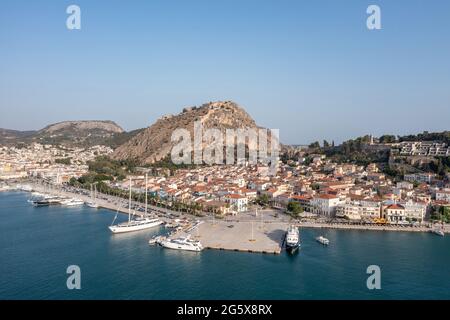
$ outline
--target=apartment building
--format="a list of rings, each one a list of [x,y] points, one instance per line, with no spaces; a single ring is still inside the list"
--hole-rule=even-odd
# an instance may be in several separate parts
[[[338,196],[333,195],[329,194],[321,194],[313,197],[311,201],[310,201],[312,213],[323,215],[330,217],[334,216],[336,211],[336,207],[341,204],[343,203]]]

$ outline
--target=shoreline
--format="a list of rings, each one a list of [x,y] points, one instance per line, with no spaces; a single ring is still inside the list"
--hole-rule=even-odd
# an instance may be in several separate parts
[[[324,229],[350,230],[371,231],[396,232],[414,232],[431,233],[433,229],[428,226],[420,226],[416,227],[387,225],[383,226],[379,225],[364,225],[356,224],[354,225],[348,224],[313,222],[302,222],[283,219],[264,220],[264,224],[269,224],[274,223],[281,224],[285,224],[287,228],[291,223],[301,228]],[[129,215],[128,208],[123,206],[129,202],[125,199],[119,198],[101,194],[102,196],[112,198],[112,200],[97,199],[97,203],[100,208]],[[33,187],[33,191],[58,195],[62,196],[78,198],[87,202],[92,200],[89,196],[56,189],[47,189],[44,186],[33,183],[28,184]],[[149,213],[179,214],[181,219],[182,217],[192,218],[206,222],[211,222],[211,218],[200,217],[173,211],[169,209],[148,205],[148,209]],[[236,217],[231,217],[215,220],[230,223],[247,223],[252,221],[260,223],[260,220],[254,219],[250,211],[242,214],[253,218],[249,219],[236,219]],[[450,234],[450,224],[446,224],[443,230],[445,234]],[[30,193],[29,191],[11,189],[9,190],[2,190],[2,192],[15,192],[19,191]],[[170,222],[174,219],[157,215],[165,222]],[[144,212],[134,212],[134,209],[130,215],[142,216]],[[144,204],[133,201],[132,204],[142,206]]]
[[[423,227],[408,227],[386,226],[374,226],[352,225],[326,224],[316,223],[318,224],[303,223],[299,226],[303,228],[322,229],[329,229],[348,230],[371,231],[397,232],[404,232],[427,233],[431,233],[433,228]],[[450,233],[447,226],[444,231],[446,233]]]

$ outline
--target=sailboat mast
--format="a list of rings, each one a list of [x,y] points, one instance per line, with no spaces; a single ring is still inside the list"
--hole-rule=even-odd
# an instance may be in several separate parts
[[[131,220],[131,178],[130,176],[129,183],[129,214],[128,221],[130,224]]]
[[[147,187],[148,179],[148,175],[146,172],[145,179],[145,217],[147,217],[148,203],[148,196]]]

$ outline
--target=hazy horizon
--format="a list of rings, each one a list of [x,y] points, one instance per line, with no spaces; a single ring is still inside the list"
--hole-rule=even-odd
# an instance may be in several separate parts
[[[450,108],[450,23],[448,16],[450,5],[448,1],[353,1],[287,1],[283,2],[254,0],[218,2],[204,1],[137,1],[130,3],[115,1],[49,1],[31,2],[6,0],[2,2],[0,14],[0,102],[1,111],[0,128],[19,130],[38,130],[52,123],[74,120],[112,120],[127,131],[147,127],[164,114],[177,114],[185,107],[218,100],[231,100],[243,107],[260,126],[280,129],[281,142],[288,144],[305,144],[326,139],[337,143],[366,134],[377,136],[384,134],[404,135],[449,130]],[[366,26],[366,9],[372,3],[381,7],[382,29],[369,31]],[[81,7],[81,30],[67,30],[66,25],[66,9],[71,3]]]

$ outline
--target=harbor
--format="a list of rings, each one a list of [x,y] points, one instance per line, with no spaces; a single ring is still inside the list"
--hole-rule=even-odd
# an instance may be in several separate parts
[[[207,217],[203,219],[201,224],[196,225],[195,222],[200,221],[198,217],[185,215],[181,216],[177,213],[167,209],[157,208],[150,206],[148,211],[158,216],[166,225],[174,227],[170,235],[172,238],[185,237],[189,235],[193,238],[201,242],[205,249],[227,250],[245,252],[260,253],[279,254],[282,249],[282,245],[288,223],[279,221],[277,222],[269,221],[241,221],[229,222],[225,220],[213,219]],[[143,217],[143,212],[139,210],[128,210],[127,203],[124,199],[118,199],[115,201],[99,199],[95,202],[99,207],[125,214],[139,217]],[[71,193],[62,191],[58,191],[56,194],[63,197],[71,197],[76,196]],[[91,201],[90,197],[77,194],[76,197],[87,202]],[[142,207],[142,204],[133,202],[133,207],[136,208]]]
[[[167,225],[174,227],[170,234],[171,238],[176,238],[189,236],[196,240],[201,242],[203,248],[208,249],[223,250],[256,253],[277,254],[281,254],[284,237],[288,223],[280,221],[265,221],[255,217],[255,221],[231,221],[216,219],[212,219],[209,217],[203,218],[199,224],[195,221],[200,221],[198,217],[190,216],[186,215],[182,216],[178,213],[170,210],[152,206],[148,206],[149,213],[156,215]],[[95,203],[98,207],[124,214],[130,214],[136,217],[143,217],[142,204],[134,201],[132,203],[133,208],[130,212],[126,199],[109,197],[105,200],[105,195],[101,195],[96,198]],[[31,189],[36,192],[66,199],[73,199],[74,197],[87,203],[92,203],[92,197],[84,194],[70,192],[59,189],[49,189],[45,186],[37,184],[33,184],[25,190],[31,193]],[[253,216],[249,214],[250,219]]]
[[[28,194],[21,192],[0,193],[0,250],[2,254],[2,274],[0,278],[0,297],[4,299],[206,299],[212,297],[223,299],[381,299],[385,298],[416,299],[424,297],[441,299],[450,297],[447,273],[434,270],[445,270],[449,262],[448,248],[450,237],[439,237],[431,234],[411,232],[382,232],[351,230],[300,228],[302,247],[295,256],[288,255],[283,249],[280,254],[254,254],[225,250],[204,250],[200,252],[177,251],[149,245],[148,240],[154,236],[163,234],[167,231],[161,226],[147,231],[114,235],[107,229],[116,213],[112,210],[94,209],[87,206],[72,207],[54,206],[36,208],[27,203]],[[383,289],[376,292],[366,289],[366,267],[373,264],[383,267]],[[80,265],[82,276],[82,290],[66,290],[66,270],[69,265]],[[325,247],[315,240],[320,234],[330,240],[330,245]],[[217,221],[214,230],[220,230],[230,222]],[[243,230],[250,231],[242,238],[248,241],[252,225]],[[203,228],[207,226],[206,222],[199,227],[200,236]],[[126,216],[120,214],[118,220],[124,221]],[[196,237],[196,230],[191,230],[192,238]],[[423,266],[420,272],[414,266]]]
[[[29,184],[22,190],[45,195],[51,199],[55,197],[62,200],[53,200],[60,204],[67,205],[85,203],[88,207],[102,208],[127,215],[134,219],[142,219],[145,215],[145,210],[152,216],[162,221],[153,225],[164,224],[168,230],[167,240],[182,239],[191,239],[201,243],[201,249],[206,249],[268,254],[279,254],[283,252],[287,228],[292,224],[303,230],[308,228],[317,229],[367,230],[376,231],[433,232],[442,236],[450,231],[447,225],[438,232],[429,226],[389,226],[337,224],[294,220],[285,215],[278,215],[274,210],[268,210],[242,213],[238,217],[230,216],[223,219],[216,219],[212,216],[200,217],[179,213],[165,208],[155,207],[150,205],[145,209],[143,204],[135,201],[127,201],[126,199],[100,194],[93,199],[92,195],[55,188],[51,189],[47,186],[36,184]],[[108,226],[114,233],[112,226]]]

